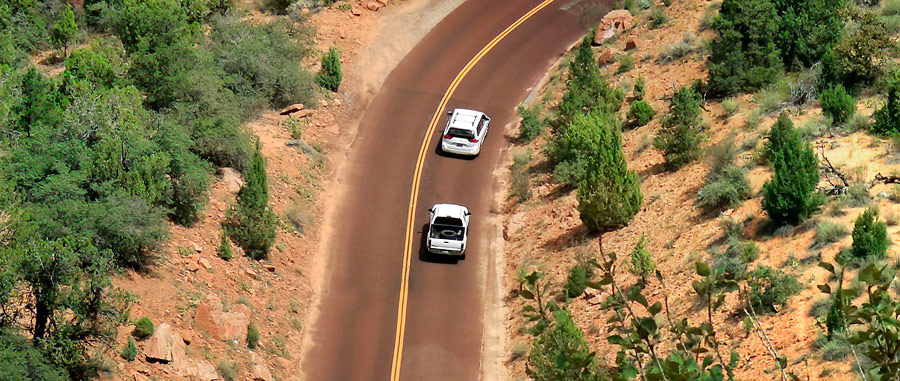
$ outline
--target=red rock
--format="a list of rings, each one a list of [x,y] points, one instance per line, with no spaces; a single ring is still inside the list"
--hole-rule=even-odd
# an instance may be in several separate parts
[[[284,108],[280,113],[280,115],[289,115],[304,109],[304,105],[302,103],[298,103],[298,104],[291,105]]]
[[[185,343],[179,334],[167,323],[163,323],[157,327],[153,334],[144,347],[144,352],[148,362],[158,362],[166,364],[171,363],[176,369],[182,366],[185,355]]]
[[[593,38],[593,43],[598,45],[607,39],[612,37],[625,31],[633,26],[633,18],[628,10],[614,10],[605,15],[601,21]]]
[[[357,7],[353,6],[350,11],[350,13],[354,16],[360,16],[361,14],[361,12]]]
[[[370,1],[366,4],[366,8],[372,11],[378,11],[382,6],[382,5],[375,1]]]
[[[290,118],[299,119],[311,116],[314,114],[314,110],[301,110],[290,116],[292,117]]]
[[[210,336],[223,341],[244,339],[246,337],[247,327],[249,323],[251,312],[249,308],[242,304],[237,304],[230,312],[224,312],[222,302],[216,294],[209,294],[205,300],[197,307],[194,322],[197,328],[207,332]]]
[[[220,379],[216,369],[213,365],[205,361],[197,361],[185,367],[184,373],[188,375],[191,380],[206,381],[214,381]]]
[[[201,246],[195,242],[192,242],[192,248],[198,253],[202,252],[203,251],[202,246]]]
[[[199,266],[198,262],[193,261],[189,261],[186,267],[188,271],[193,272],[195,272],[199,270],[200,268],[200,264]]]
[[[270,272],[274,272],[276,271],[276,267],[273,265],[265,264],[267,265],[263,265],[263,266],[266,270]]]
[[[251,375],[251,379],[255,381],[272,381],[272,376],[267,366],[263,360],[256,354],[251,352],[251,363],[252,363],[250,371]]]
[[[389,0],[374,0],[382,6],[387,6],[389,4]]]
[[[601,54],[598,59],[598,65],[600,66],[604,66],[612,62],[612,55],[611,50],[608,49],[602,53]]]
[[[624,50],[628,51],[631,50],[635,49],[637,46],[636,41],[633,39],[626,42]]]
[[[207,269],[211,268],[211,265],[209,261],[205,258],[201,258],[198,262],[200,266],[201,266],[205,269]]]

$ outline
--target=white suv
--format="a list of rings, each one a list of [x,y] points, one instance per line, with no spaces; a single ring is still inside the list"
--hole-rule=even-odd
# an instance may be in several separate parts
[[[465,256],[469,218],[471,214],[465,206],[453,204],[436,204],[429,210],[430,214],[427,243],[427,250],[432,253],[439,254]]]
[[[480,152],[483,143],[486,137],[491,118],[482,112],[466,109],[459,108],[449,112],[450,117],[443,133],[441,145],[441,149],[445,152],[463,155],[477,156]]]

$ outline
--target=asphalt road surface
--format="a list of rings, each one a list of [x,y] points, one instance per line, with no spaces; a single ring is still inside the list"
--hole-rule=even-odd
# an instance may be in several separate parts
[[[428,125],[447,88],[467,62],[495,37],[538,4],[539,0],[467,0],[433,28],[390,74],[363,117],[343,177],[348,190],[330,223],[335,227],[330,238],[331,255],[318,320],[311,334],[314,345],[302,365],[308,380],[390,380],[398,317],[398,304],[411,185],[418,156]],[[505,126],[515,120],[515,109],[552,63],[583,35],[576,12],[578,0],[556,0],[519,26],[482,58],[461,82],[446,108],[465,107],[487,112],[493,119],[480,156],[473,160],[443,156],[437,147],[447,118],[443,115],[430,141],[419,188],[411,266],[409,276],[405,333],[399,375],[402,380],[476,380],[482,378],[482,346],[486,266],[493,266],[487,243],[492,239],[486,222],[495,189],[494,170],[509,143],[503,134]],[[466,205],[472,213],[466,260],[443,261],[424,255],[420,247],[429,207],[438,201]]]

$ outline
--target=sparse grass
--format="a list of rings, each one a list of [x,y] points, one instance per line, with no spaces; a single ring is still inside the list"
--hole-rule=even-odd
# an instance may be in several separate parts
[[[762,115],[766,115],[774,113],[786,107],[790,104],[791,96],[791,84],[785,77],[778,81],[759,91],[754,97],[754,99],[758,105],[758,109]]]
[[[868,130],[870,121],[870,117],[856,113],[843,125],[843,129],[848,132],[852,132],[863,131]]]
[[[809,311],[808,316],[820,319],[824,322],[826,315],[831,307],[832,303],[832,297],[822,297],[814,302]]]
[[[516,198],[520,203],[528,200],[532,197],[530,172],[528,166],[531,160],[531,151],[527,151],[524,153],[518,153],[513,155],[513,163],[510,169],[511,182],[510,195],[511,198]]]
[[[656,7],[651,10],[648,20],[648,25],[650,29],[656,29],[666,25],[670,21],[667,15],[663,9]]]
[[[287,351],[286,346],[286,341],[284,337],[279,335],[275,335],[271,338],[271,342],[274,346],[274,349],[277,349],[276,354],[284,358],[289,359],[291,358],[291,354]]]
[[[861,183],[856,183],[848,187],[846,196],[847,198],[848,206],[855,207],[862,207],[867,205],[871,203],[871,196],[865,184]]]
[[[756,129],[759,125],[762,120],[763,115],[757,108],[747,113],[744,128],[751,131]]]
[[[302,323],[299,319],[295,318],[292,318],[291,320],[291,324],[294,329],[298,331],[301,331],[302,329]]]
[[[827,116],[822,118],[814,118],[809,120],[800,127],[797,131],[807,140],[814,140],[822,136],[829,131],[833,124],[831,119]]]
[[[695,51],[694,43],[696,37],[691,33],[685,33],[682,40],[667,47],[659,53],[658,60],[661,63],[667,63],[686,57]]]
[[[236,302],[236,303],[246,305],[244,306],[251,307],[250,301],[244,296],[239,296]]]
[[[528,354],[530,346],[527,342],[518,341],[513,344],[511,353],[510,358],[510,362],[514,362],[519,360],[525,358]]]
[[[259,341],[259,331],[255,323],[251,321],[248,326],[247,334],[246,339],[248,348],[253,349],[257,348]]]
[[[722,4],[721,2],[717,2],[712,4],[705,10],[700,23],[699,31],[701,32],[711,27],[713,21],[718,14]]]
[[[839,362],[845,360],[852,350],[846,340],[838,336],[836,336],[824,344],[821,349],[823,360]]]
[[[826,246],[839,241],[850,233],[847,227],[842,224],[830,221],[821,221],[816,226],[815,231],[814,244],[818,246]]]
[[[725,99],[722,103],[723,113],[723,117],[728,118],[734,115],[737,111],[739,107],[739,103],[734,97]]]
[[[653,133],[647,133],[642,136],[638,142],[635,148],[634,155],[637,156],[643,152],[652,145],[653,139]]]
[[[900,185],[894,185],[891,189],[888,194],[888,199],[893,202],[896,203],[900,203]]]
[[[285,211],[285,218],[290,224],[300,235],[305,234],[305,229],[312,222],[312,217],[307,210],[306,210],[298,203],[294,201]]]
[[[226,381],[234,381],[238,380],[238,369],[236,364],[230,362],[224,361],[220,361],[217,366],[217,371],[220,376]]]
[[[299,313],[300,311],[300,304],[298,300],[292,298],[289,304],[289,308],[290,312],[295,313]]]
[[[893,211],[887,211],[882,213],[882,218],[885,223],[889,226],[895,226],[899,224],[900,224],[900,215]]]

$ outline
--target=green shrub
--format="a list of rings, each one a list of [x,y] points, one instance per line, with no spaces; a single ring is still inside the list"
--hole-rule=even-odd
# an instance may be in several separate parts
[[[760,266],[750,274],[748,281],[750,289],[749,298],[749,302],[757,312],[774,312],[777,306],[785,304],[791,296],[797,293],[801,288],[799,283],[793,275],[787,274],[779,270],[770,268],[765,266]]]
[[[225,361],[220,361],[218,364],[216,369],[219,375],[226,381],[235,381],[239,379],[239,374],[236,365],[232,363]]]
[[[337,91],[342,79],[341,62],[341,54],[336,48],[332,47],[322,59],[320,72],[316,75],[316,82],[322,87],[331,91]]]
[[[787,1],[772,1],[780,17],[769,21],[778,26],[778,35],[774,42],[779,51],[785,66],[790,69],[811,66],[820,60],[826,51],[838,41],[845,23],[845,12],[846,2],[842,0],[830,0],[807,4]]]
[[[826,321],[827,337],[830,339],[835,339],[838,333],[841,333],[845,331],[847,326],[846,315],[844,311],[846,307],[844,297],[839,291],[832,295],[832,296],[826,317]]]
[[[609,112],[614,112],[619,109],[624,98],[624,92],[620,89],[613,89],[600,73],[591,45],[592,37],[586,36],[576,50],[574,56],[568,66],[565,92],[557,108],[556,113],[551,122],[554,133],[560,133],[570,126],[576,115],[594,111]]]
[[[640,277],[642,282],[645,282],[648,277],[653,275],[656,268],[656,264],[650,251],[645,248],[645,237],[642,236],[633,249],[630,255],[630,264],[629,271],[634,274]]]
[[[536,381],[567,380],[592,380],[601,378],[597,368],[597,360],[583,336],[583,332],[574,324],[567,310],[558,310],[553,312],[554,322],[534,339],[531,351],[528,357],[527,375]]]
[[[817,157],[809,143],[803,140],[786,114],[782,113],[770,132],[766,148],[766,156],[768,161],[774,169],[774,175],[763,187],[763,198],[762,207],[776,223],[785,224],[795,224],[818,210],[823,200],[822,196],[816,193],[816,187],[819,181],[818,161]]]
[[[778,19],[777,10],[771,1],[761,1],[724,0],[720,9],[712,24],[712,28],[716,31],[716,36],[709,44],[710,55],[707,63],[709,88],[713,94],[728,95],[736,92],[756,90],[769,83],[782,70],[783,64],[776,42],[779,31],[779,24],[772,21]]]
[[[900,99],[900,72],[895,72],[888,84],[888,93],[885,102],[882,107],[876,110],[873,115],[874,122],[871,127],[873,133],[882,136],[891,136],[897,134],[900,129]]]
[[[650,12],[649,19],[649,29],[655,29],[660,28],[668,23],[669,19],[667,15],[663,9],[659,8],[655,8]]]
[[[604,117],[593,114],[576,117],[576,125],[582,125],[594,131],[596,138],[591,142],[592,146],[584,157],[585,177],[578,183],[577,200],[581,219],[589,230],[604,231],[620,227],[628,223],[640,209],[643,199],[640,188],[640,181],[635,172],[628,170],[621,147],[621,131],[609,116]]]
[[[259,339],[259,331],[255,323],[251,322],[248,324],[246,340],[248,348],[252,349],[256,349],[258,345]]]
[[[134,323],[135,326],[131,334],[135,337],[141,340],[148,338],[154,333],[155,327],[153,323],[150,319],[146,317],[142,317]]]
[[[695,51],[694,46],[693,37],[688,37],[683,40],[670,45],[659,53],[658,61],[662,63],[668,63],[686,57]]]
[[[656,113],[648,103],[642,100],[637,100],[631,103],[631,107],[628,113],[628,118],[633,121],[634,125],[638,127],[643,126],[650,122]]]
[[[760,90],[754,97],[758,105],[758,109],[762,115],[767,115],[780,110],[790,104],[792,90],[790,81],[786,78],[782,77],[780,80]]]
[[[639,75],[637,79],[634,84],[632,92],[633,94],[633,100],[638,101],[643,100],[645,95],[645,81],[642,75]]]
[[[732,97],[733,98],[728,98],[722,101],[722,105],[725,118],[729,118],[734,115],[737,111],[739,107],[739,103],[736,99]]]
[[[702,144],[706,138],[700,120],[700,96],[693,87],[682,87],[673,96],[668,114],[661,120],[662,128],[658,131],[653,143],[654,147],[662,151],[665,158],[666,167],[671,170],[675,170],[699,157],[702,150]]]
[[[522,120],[520,124],[519,139],[525,142],[530,142],[540,135],[544,130],[544,122],[540,117],[540,112],[541,110],[539,105],[535,105],[531,107],[527,107],[524,105],[520,105],[517,110]]]
[[[798,132],[803,139],[812,141],[822,136],[831,129],[833,122],[830,117],[826,116],[822,118],[813,118],[804,123],[798,130]]]
[[[21,380],[62,381],[69,380],[69,374],[62,368],[52,362],[52,356],[42,353],[41,349],[32,345],[32,341],[21,336],[6,328],[0,334],[0,380]],[[52,350],[52,347],[47,349]]]
[[[93,223],[99,236],[98,245],[102,248],[109,248],[115,253],[117,261],[121,265],[137,269],[143,269],[152,264],[156,257],[157,252],[168,237],[168,229],[165,223],[165,215],[162,209],[151,205],[137,197],[122,195],[117,195],[109,198],[100,204],[103,212],[98,215]]]
[[[878,218],[878,211],[873,208],[867,208],[864,212],[859,215],[855,222],[854,228],[852,232],[853,243],[850,250],[853,257],[858,258],[874,258],[881,259],[885,254],[887,249],[890,244],[890,240],[887,234],[887,225]]]
[[[745,200],[749,199],[751,195],[751,190],[749,182],[746,176],[746,170],[736,165],[729,165],[724,168],[720,174],[713,176],[707,178],[707,182],[698,193],[698,206],[709,209],[724,208],[733,208],[738,206]]]
[[[735,236],[731,236],[728,240],[729,247],[725,250],[724,255],[727,257],[737,259],[744,263],[748,264],[756,260],[759,255],[759,249],[755,242],[747,240],[743,240]]]
[[[130,362],[135,360],[138,353],[138,349],[136,344],[133,338],[129,337],[127,343],[123,349],[120,355],[123,359]]]
[[[838,242],[844,237],[850,234],[847,228],[842,224],[829,221],[821,221],[816,226],[815,231],[814,244],[822,246]]]
[[[267,176],[265,168],[265,162],[258,143],[251,166],[245,175],[245,182],[238,194],[236,206],[228,210],[223,223],[223,227],[228,236],[236,242],[250,258],[261,260],[266,258],[275,240],[276,218],[268,204],[269,194]]]
[[[223,232],[220,240],[220,244],[217,248],[216,253],[218,257],[222,259],[227,261],[233,258],[234,256],[230,243],[226,234]]]
[[[63,57],[67,56],[68,47],[69,45],[78,33],[78,26],[75,19],[75,16],[70,5],[66,4],[65,8],[59,13],[59,18],[53,26],[51,35],[54,45],[58,48],[63,50]]]
[[[587,287],[587,283],[589,280],[590,275],[587,266],[580,264],[571,267],[569,270],[565,286],[565,293],[568,298],[575,298],[582,295]]]
[[[847,93],[842,84],[838,84],[823,91],[822,91],[819,98],[824,114],[832,118],[833,122],[837,124],[843,124],[853,116],[855,112],[855,101],[851,95]]]
[[[629,55],[623,55],[618,57],[619,66],[614,74],[622,74],[628,72],[634,68],[634,59]]]
[[[848,22],[844,32],[837,43],[833,47],[826,51],[822,59],[822,78],[825,83],[842,84],[851,86],[872,81],[879,75],[885,58],[884,51],[892,46],[891,37],[884,23],[872,11],[850,8],[849,17],[852,22]]]
[[[822,358],[827,361],[844,361],[846,358],[852,351],[849,344],[844,340],[834,339],[828,341],[822,348]]]

